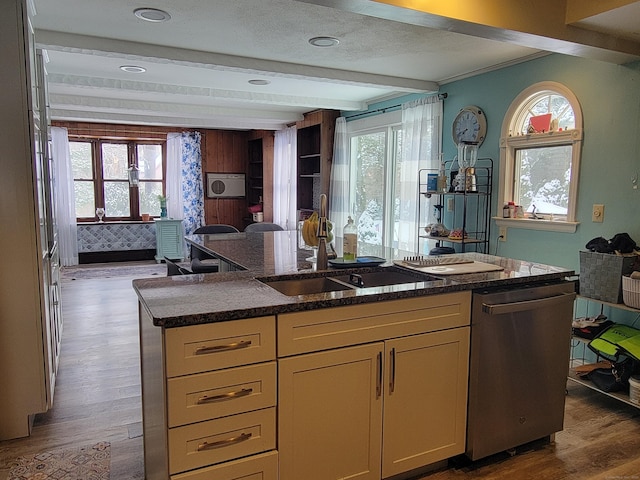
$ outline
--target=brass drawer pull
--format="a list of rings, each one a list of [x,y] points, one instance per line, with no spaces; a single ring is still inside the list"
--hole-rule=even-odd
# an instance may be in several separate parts
[[[221,401],[229,400],[242,397],[249,395],[253,392],[253,388],[244,389],[230,392],[213,396],[209,396],[205,395],[197,399],[197,404],[204,404],[216,402]]]
[[[243,433],[236,437],[232,437],[227,439],[215,442],[210,443],[208,442],[204,442],[198,445],[197,451],[201,451],[213,449],[228,446],[242,442],[247,440],[252,437],[252,433]]]
[[[199,347],[195,350],[195,354],[198,355],[227,351],[241,349],[251,346],[252,342],[251,340],[244,340],[246,341],[237,342],[225,345],[207,346]]]

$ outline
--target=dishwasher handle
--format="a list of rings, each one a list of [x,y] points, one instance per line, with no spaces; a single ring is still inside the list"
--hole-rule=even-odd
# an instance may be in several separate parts
[[[573,301],[576,296],[575,292],[570,292],[555,296],[509,303],[499,304],[492,304],[482,303],[482,312],[491,315],[497,315],[513,313],[528,310],[532,310],[538,308],[553,306],[565,302],[569,300]]]

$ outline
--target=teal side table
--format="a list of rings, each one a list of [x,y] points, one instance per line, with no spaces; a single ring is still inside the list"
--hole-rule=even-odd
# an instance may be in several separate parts
[[[176,219],[161,218],[155,219],[156,241],[156,254],[155,258],[157,263],[161,263],[165,256],[170,259],[180,261],[184,259],[183,243],[183,231],[182,220]]]

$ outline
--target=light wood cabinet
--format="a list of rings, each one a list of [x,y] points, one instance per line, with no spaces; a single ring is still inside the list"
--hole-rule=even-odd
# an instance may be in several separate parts
[[[247,472],[247,478],[273,479],[273,459],[250,461],[254,456],[267,452],[276,453],[276,402],[275,317],[271,316],[166,329],[154,326],[147,312],[140,307],[140,322],[143,418],[146,480],[165,480],[169,478],[218,479],[244,478],[241,472]],[[241,458],[246,458],[248,462],[229,464]],[[207,469],[218,465],[213,474]]]
[[[465,446],[470,327],[463,327],[426,334],[395,339],[385,342],[385,388],[384,403],[382,479],[427,465],[464,453]]]
[[[465,446],[471,293],[464,292],[279,314],[273,316],[164,329],[154,326],[145,308],[140,308],[140,318],[145,454],[145,471],[147,480],[185,479],[230,480],[234,479],[287,480],[377,480],[416,471],[464,452]]]
[[[381,381],[382,342],[367,345],[352,347],[288,358],[279,361],[279,430],[280,480],[330,480],[344,478],[363,480],[380,480],[381,456],[382,400],[379,394]]]
[[[230,462],[189,472],[182,474],[171,476],[171,480],[278,480],[278,458],[276,452],[270,452],[256,455]]]
[[[418,469],[464,452],[465,446],[469,345],[470,293],[461,293],[290,314],[279,316],[279,406],[279,434],[280,480],[331,480],[344,478],[376,480]],[[288,356],[291,351],[298,353],[303,343],[312,353]],[[350,338],[352,343],[378,339],[363,345],[347,346]],[[342,348],[331,349],[329,339]]]
[[[60,292],[57,282],[57,260],[55,256],[55,226],[53,213],[49,148],[49,125],[44,87],[44,71],[41,56],[37,55],[34,31],[31,20],[35,12],[30,11],[34,2],[19,0],[3,3],[3,14],[0,18],[0,30],[3,39],[0,60],[0,96],[2,132],[0,139],[0,213],[3,229],[0,239],[0,250],[6,253],[0,273],[0,350],[2,357],[0,368],[0,383],[2,390],[0,397],[0,440],[29,436],[35,414],[45,412],[52,406],[59,352],[62,321],[59,305]]]

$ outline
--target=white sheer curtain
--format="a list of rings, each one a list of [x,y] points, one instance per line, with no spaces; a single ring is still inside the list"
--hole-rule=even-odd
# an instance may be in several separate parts
[[[54,188],[56,193],[54,205],[58,232],[58,245],[61,265],[66,266],[78,265],[79,261],[78,256],[77,227],[75,205],[74,180],[71,165],[67,128],[53,127],[51,129]]]
[[[398,230],[399,248],[409,252],[424,253],[418,251],[417,231],[418,225],[418,171],[422,168],[438,168],[439,154],[441,150],[443,103],[439,96],[435,95],[401,105],[402,107],[402,130],[403,134],[402,153],[399,166],[400,184],[400,190],[399,194],[400,206]],[[424,211],[431,211],[431,205]]]
[[[286,230],[297,230],[297,217],[296,213],[297,195],[296,181],[297,167],[296,157],[297,155],[297,132],[295,126],[294,126],[275,132],[274,141],[274,157],[273,200],[274,222],[282,227]]]
[[[346,121],[344,117],[339,117],[336,121],[334,140],[333,160],[331,170],[329,200],[329,218],[334,225],[334,235],[337,237],[342,237],[342,230],[348,219],[350,213],[349,194],[349,180],[350,176],[349,167],[350,163],[349,156],[349,147]],[[340,242],[335,242],[338,250],[338,254],[342,254],[341,250],[342,246]]]
[[[167,165],[166,178],[167,216],[175,218],[183,218],[183,203],[182,184],[181,161],[182,142],[180,133],[167,133]]]

